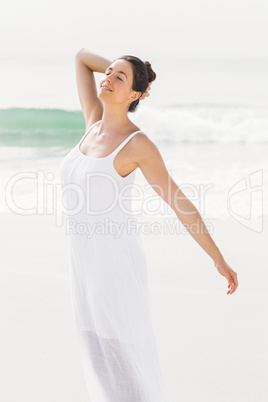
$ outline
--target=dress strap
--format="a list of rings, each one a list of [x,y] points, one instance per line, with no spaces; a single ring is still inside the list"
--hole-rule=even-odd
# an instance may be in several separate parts
[[[113,155],[115,157],[117,154],[126,144],[134,135],[142,131],[143,130],[139,130],[129,135],[117,148],[113,151],[111,155]]]
[[[95,125],[96,125],[100,122],[102,121],[100,120],[92,124],[86,132],[82,137],[78,144],[79,148],[84,139],[89,133]]]

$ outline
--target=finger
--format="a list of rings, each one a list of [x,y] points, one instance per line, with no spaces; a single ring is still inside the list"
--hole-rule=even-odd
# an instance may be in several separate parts
[[[231,278],[231,282],[234,289],[233,291],[235,291],[237,289],[238,285],[237,275],[234,271],[234,273],[232,273]]]
[[[231,277],[228,279],[228,284],[229,282],[228,287],[229,289],[227,293],[228,294],[232,293],[232,292],[234,288],[234,283]]]
[[[230,286],[230,288],[227,293],[227,294],[231,294],[235,292],[233,291],[235,291],[237,287],[234,282],[231,282],[228,286],[229,288]]]

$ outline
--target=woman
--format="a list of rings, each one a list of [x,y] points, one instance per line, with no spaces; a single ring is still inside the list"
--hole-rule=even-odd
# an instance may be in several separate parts
[[[83,48],[76,55],[75,63],[78,93],[86,124],[86,133],[72,151],[64,158],[61,168],[62,187],[68,219],[72,301],[78,346],[89,394],[94,402],[171,402],[159,363],[150,314],[146,259],[142,244],[136,231],[130,230],[133,225],[133,216],[131,212],[131,189],[137,167],[141,170],[146,179],[160,196],[168,203],[196,241],[212,259],[218,272],[229,281],[227,294],[232,294],[238,286],[237,275],[227,263],[207,231],[199,212],[178,187],[169,175],[158,148],[128,117],[128,112],[134,112],[140,101],[146,97],[156,76],[149,62],[144,62],[133,56],[122,56],[112,62]],[[94,72],[106,73],[97,89],[95,83]],[[196,228],[192,233],[191,226]]]

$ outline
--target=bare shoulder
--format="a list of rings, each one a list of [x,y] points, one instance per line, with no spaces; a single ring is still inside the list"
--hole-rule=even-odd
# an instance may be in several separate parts
[[[166,201],[166,192],[167,183],[169,183],[169,174],[164,161],[160,152],[156,144],[143,132],[141,132],[136,134],[133,138],[132,151],[132,158],[135,163],[137,167],[139,167],[143,175],[147,181],[152,187],[157,186],[156,192],[162,197],[164,192],[164,198]]]
[[[161,154],[158,148],[155,143],[151,140],[147,134],[142,131],[138,133],[132,138],[133,150],[135,150],[136,158],[136,162],[140,165],[144,164],[146,162],[151,161],[151,163],[155,163],[159,162],[160,159],[162,163],[163,161]]]

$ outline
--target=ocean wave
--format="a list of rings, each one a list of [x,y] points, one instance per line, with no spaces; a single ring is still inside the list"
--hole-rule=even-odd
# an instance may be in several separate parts
[[[135,114],[129,114],[129,118],[149,136],[157,142],[172,145],[178,143],[218,143],[225,142],[248,143],[268,143],[268,113],[264,110],[250,107],[246,105],[187,104],[151,108],[142,106]],[[56,147],[68,148],[77,143],[85,131],[85,124],[82,110],[44,109],[8,108],[10,109],[0,109],[0,141],[2,145],[11,146]]]

